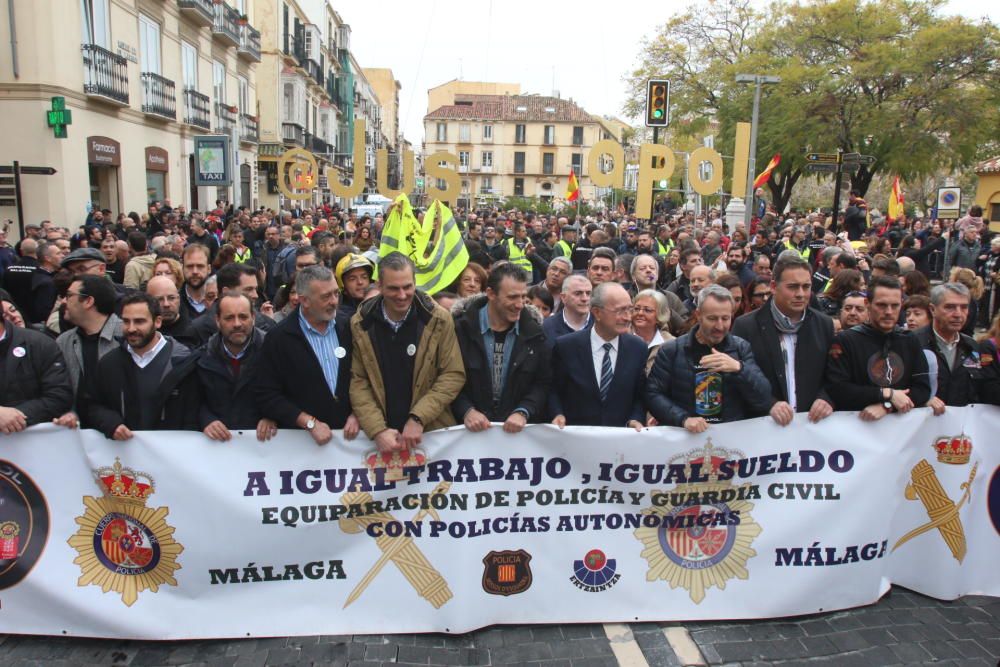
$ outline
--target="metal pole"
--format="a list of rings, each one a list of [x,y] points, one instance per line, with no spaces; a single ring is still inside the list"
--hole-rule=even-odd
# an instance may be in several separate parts
[[[842,159],[843,150],[838,148],[837,153],[837,170],[836,172],[831,229],[835,234],[839,232],[838,226],[839,212],[843,170]]]
[[[650,217],[649,221],[650,225],[655,217],[656,190],[655,186],[651,188],[651,196]],[[653,144],[658,144],[659,127],[653,127]],[[657,163],[654,156],[653,163],[649,166],[655,167]]]
[[[20,178],[21,174],[20,166],[18,161],[13,161],[13,172],[15,196],[15,204],[17,212],[20,239],[25,238],[25,230],[23,208],[21,188],[21,182]]]
[[[749,152],[749,163],[748,167],[745,200],[746,204],[744,218],[746,229],[750,230],[751,224],[751,218],[753,210],[753,183],[756,177],[756,152],[759,106],[761,93],[762,81],[760,76],[755,76],[755,89],[752,115],[751,134],[751,140]]]
[[[8,0],[9,27],[10,31],[11,54],[12,62],[12,71],[15,79],[19,79],[19,62],[17,46],[16,27],[14,0]]]

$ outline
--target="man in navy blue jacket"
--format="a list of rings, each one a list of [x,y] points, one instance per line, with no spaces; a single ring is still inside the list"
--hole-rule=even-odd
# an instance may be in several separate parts
[[[681,426],[693,433],[702,433],[712,423],[730,422],[767,414],[771,404],[771,386],[755,362],[750,343],[729,333],[733,309],[733,298],[728,289],[713,284],[702,289],[698,295],[696,315],[699,322],[691,332],[664,344],[658,353],[647,382],[646,401],[650,412],[660,425]]]
[[[645,364],[648,354],[647,345],[638,337],[628,333],[632,312],[631,301],[625,289],[616,282],[604,282],[595,287],[591,297],[592,328],[565,335],[556,340],[553,350],[553,390],[550,396],[549,407],[555,425],[629,426],[641,431],[644,419],[643,394],[645,382]]]

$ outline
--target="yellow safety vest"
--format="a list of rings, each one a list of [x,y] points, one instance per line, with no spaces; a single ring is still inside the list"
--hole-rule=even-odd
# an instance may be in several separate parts
[[[532,271],[532,265],[530,260],[523,251],[516,244],[514,239],[510,238],[505,241],[508,246],[508,258],[511,263],[520,267],[526,271],[530,278]]]
[[[789,250],[793,250],[797,252],[801,257],[807,261],[809,261],[811,254],[811,248],[807,247],[801,250],[791,244],[790,240],[784,240],[784,246]]]
[[[662,257],[667,255],[675,246],[674,239],[668,239],[666,247],[661,243],[659,239],[655,239],[657,246],[657,254]]]
[[[560,248],[564,257],[571,260],[573,252],[573,247],[569,243],[561,239],[557,242],[555,247]]]
[[[252,254],[250,247],[245,247],[244,251],[241,254],[241,251],[237,249],[235,253],[234,259],[234,263],[238,263],[241,264],[246,263],[251,260]]]

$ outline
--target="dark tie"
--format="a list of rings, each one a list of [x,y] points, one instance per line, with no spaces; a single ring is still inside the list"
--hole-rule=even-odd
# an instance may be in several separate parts
[[[599,389],[602,403],[606,401],[609,391],[613,376],[613,371],[610,353],[613,346],[610,342],[603,345],[604,352]]]

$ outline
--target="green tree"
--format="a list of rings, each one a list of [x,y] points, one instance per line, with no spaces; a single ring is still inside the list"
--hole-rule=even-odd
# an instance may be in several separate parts
[[[940,0],[828,0],[807,4],[774,4],[765,16],[754,11],[746,0],[710,0],[669,21],[643,46],[640,67],[630,76],[632,95],[624,109],[632,114],[644,104],[644,80],[655,73],[670,77],[673,133],[701,133],[712,121],[718,124],[719,145],[731,144],[736,122],[750,120],[753,88],[733,82],[737,72],[774,73],[782,78],[781,84],[765,87],[758,138],[757,169],[779,151],[783,160],[767,184],[776,207],[783,210],[803,172],[805,152],[860,152],[875,156],[875,163],[850,176],[851,186],[865,193],[877,173],[892,173],[909,180],[925,176],[942,167],[960,170],[996,150],[1000,131],[1000,34],[994,24],[940,15]]]

